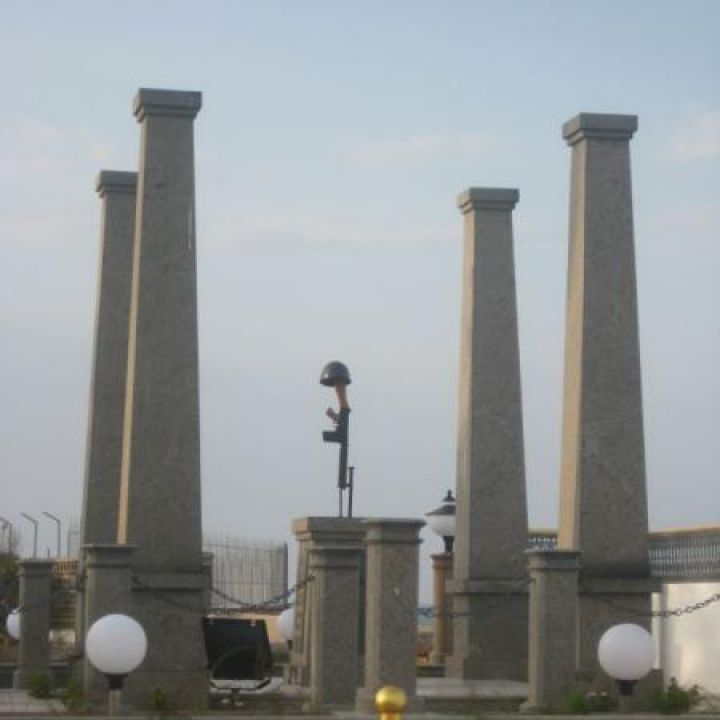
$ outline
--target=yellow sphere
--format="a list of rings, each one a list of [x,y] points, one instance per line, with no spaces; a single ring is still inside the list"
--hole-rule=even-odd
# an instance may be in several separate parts
[[[402,713],[407,704],[407,696],[403,689],[395,686],[385,686],[376,693],[375,700],[376,708],[381,714],[394,715]]]

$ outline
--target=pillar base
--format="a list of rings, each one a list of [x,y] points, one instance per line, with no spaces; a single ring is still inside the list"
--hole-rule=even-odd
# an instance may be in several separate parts
[[[528,596],[524,579],[501,581],[468,581],[453,584],[454,598],[453,611],[454,637],[453,654],[446,659],[446,677],[462,679],[500,679],[526,682],[528,675]]]

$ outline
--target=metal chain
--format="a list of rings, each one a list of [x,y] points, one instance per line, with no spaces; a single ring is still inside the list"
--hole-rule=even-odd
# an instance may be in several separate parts
[[[664,610],[658,610],[644,611],[621,604],[607,598],[603,598],[602,595],[590,595],[592,599],[605,604],[616,609],[638,617],[645,617],[665,619],[687,615],[707,607],[713,603],[720,601],[720,593],[716,593],[701,601],[687,605],[682,607]]]
[[[210,611],[215,612],[235,612],[239,610],[246,612],[255,612],[270,608],[275,608],[284,601],[288,600],[291,596],[314,580],[314,575],[309,575],[305,579],[298,582],[287,590],[259,603],[248,603],[232,596],[225,592],[215,587],[209,588],[212,593],[229,602],[233,603],[237,607],[227,608],[211,608]]]

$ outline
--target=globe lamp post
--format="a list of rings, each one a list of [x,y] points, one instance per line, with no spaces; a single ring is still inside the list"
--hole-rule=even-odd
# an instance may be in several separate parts
[[[135,619],[123,614],[109,614],[98,619],[90,628],[87,634],[85,647],[89,661],[95,668],[106,676],[109,688],[109,715],[116,716],[119,710],[121,693],[125,677],[142,663],[147,651],[147,639],[144,629]]]
[[[295,612],[294,607],[289,607],[282,612],[278,617],[277,622],[277,628],[280,635],[286,642],[289,649],[292,649],[292,644],[294,633],[294,624]]]
[[[655,650],[652,637],[646,629],[636,624],[619,624],[608,629],[602,636],[598,644],[598,660],[603,670],[611,677],[616,680],[621,698],[621,705],[627,705],[629,699],[632,695],[636,682],[649,673],[653,666],[655,658]]]
[[[339,462],[337,486],[339,491],[339,517],[343,517],[343,494],[345,490],[349,490],[348,512],[347,516],[352,517],[353,492],[354,484],[354,468],[348,468],[349,423],[350,409],[347,398],[347,385],[351,384],[351,379],[349,371],[346,365],[338,361],[333,361],[326,364],[321,373],[320,382],[323,386],[334,388],[338,399],[339,409],[328,408],[325,413],[334,423],[335,429],[331,431],[323,431],[323,442],[335,443],[339,444]]]
[[[434,596],[434,603],[436,610],[434,621],[434,634],[433,651],[430,658],[432,665],[443,665],[447,656],[452,653],[452,625],[450,617],[450,604],[447,592],[447,582],[453,578],[453,557],[452,552],[455,533],[455,511],[456,501],[449,489],[440,507],[426,514],[427,522],[433,532],[444,540],[444,552],[432,555]]]
[[[446,554],[452,554],[455,534],[456,512],[456,501],[450,490],[448,490],[442,505],[438,508],[426,514],[427,522],[433,532],[443,539]]]
[[[21,616],[19,608],[14,608],[8,615],[6,619],[6,629],[9,636],[15,640],[19,640],[21,635]]]

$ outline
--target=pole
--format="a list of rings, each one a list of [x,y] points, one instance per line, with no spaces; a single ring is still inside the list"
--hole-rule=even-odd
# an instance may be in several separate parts
[[[61,555],[61,522],[59,518],[51,513],[44,511],[43,510],[43,514],[52,520],[56,523],[57,535],[57,557],[59,558]]]
[[[355,467],[351,465],[348,469],[349,476],[348,481],[349,500],[348,505],[348,516],[350,519],[353,515],[353,503],[354,481],[354,473]]]
[[[33,558],[37,558],[37,548],[38,526],[38,521],[24,512],[20,514],[33,524],[34,528],[33,545]]]

